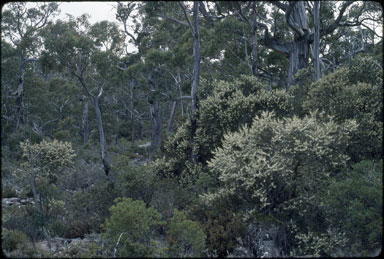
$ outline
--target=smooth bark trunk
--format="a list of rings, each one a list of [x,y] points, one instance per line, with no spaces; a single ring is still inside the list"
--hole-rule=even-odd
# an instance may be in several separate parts
[[[134,79],[132,82],[130,90],[130,108],[131,112],[130,113],[131,131],[131,140],[133,145],[135,141],[135,135],[134,118],[134,113],[133,115],[134,107],[134,89],[135,89],[137,85],[137,81]]]
[[[88,100],[85,96],[84,99],[84,105],[83,109],[82,124],[82,128],[83,144],[86,144],[88,141],[90,132],[89,130],[88,113]]]
[[[151,152],[153,153],[157,151],[160,146],[161,140],[161,128],[160,103],[158,99],[154,96],[150,96],[148,100],[150,107],[151,130]],[[150,72],[148,76],[148,81],[149,87],[151,91],[156,92],[157,90],[157,85],[155,80],[155,76],[154,72]]]
[[[151,132],[151,150],[152,152],[156,152],[160,146],[161,140],[161,129],[160,110],[160,104],[158,100],[152,100],[154,101],[150,104],[151,124],[152,125]]]
[[[22,112],[23,101],[24,89],[24,83],[25,69],[25,65],[24,58],[21,58],[20,73],[20,74],[18,77],[18,84],[16,100],[16,104],[15,123],[15,127],[16,131],[18,131],[20,127],[20,125],[23,121]]]
[[[173,130],[175,117],[176,113],[177,101],[174,101],[172,107],[166,131],[166,135],[169,136],[172,134]]]
[[[191,89],[192,105],[191,128],[191,141],[192,151],[191,156],[193,162],[197,162],[197,155],[194,150],[193,145],[194,147],[194,139],[196,132],[197,128],[198,112],[198,102],[197,91],[199,84],[200,62],[200,50],[199,39],[198,16],[198,11],[199,2],[194,0],[193,5],[193,24],[191,29],[193,34],[193,80]]]
[[[253,76],[257,77],[258,75],[258,52],[257,29],[258,29],[257,24],[257,15],[256,2],[254,2],[252,18],[252,27],[253,31],[252,40],[252,70]]]
[[[110,169],[110,164],[107,157],[106,148],[106,144],[104,132],[103,128],[102,119],[101,113],[99,105],[99,97],[97,96],[92,97],[95,108],[95,110],[97,119],[97,123],[99,132],[99,136],[101,149],[101,155],[102,161],[104,168],[105,174],[108,176]]]
[[[118,112],[115,112],[115,128],[114,141],[114,145],[117,145],[118,144],[119,128],[119,119]]]

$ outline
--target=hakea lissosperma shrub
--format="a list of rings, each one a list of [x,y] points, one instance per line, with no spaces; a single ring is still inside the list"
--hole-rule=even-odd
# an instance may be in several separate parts
[[[223,141],[223,145],[214,152],[214,158],[208,164],[211,171],[217,174],[223,186],[216,193],[206,195],[205,199],[214,200],[215,196],[236,195],[245,201],[254,204],[253,208],[263,212],[273,214],[282,209],[297,209],[319,189],[325,184],[330,177],[337,174],[348,165],[349,158],[345,153],[350,136],[356,129],[357,125],[354,121],[348,121],[341,125],[335,123],[331,118],[329,122],[322,122],[316,118],[323,115],[314,113],[302,119],[296,117],[284,119],[277,119],[274,113],[265,112],[254,118],[252,126],[244,126],[237,132],[226,134]]]

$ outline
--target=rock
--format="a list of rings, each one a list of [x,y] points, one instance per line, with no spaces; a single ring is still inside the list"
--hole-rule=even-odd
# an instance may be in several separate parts
[[[226,257],[231,258],[242,258],[246,257],[246,258],[250,257],[250,252],[244,247],[240,246],[240,247],[235,248],[233,252]]]
[[[53,240],[50,241],[52,242],[47,242],[49,241],[45,240],[36,243],[36,247],[42,251],[48,253],[52,253],[56,251],[60,247],[58,243]]]
[[[286,240],[284,231],[277,226],[272,224],[258,224],[257,223],[249,225],[246,237],[244,241],[244,247],[248,252],[248,256],[253,257],[284,257],[283,247]]]
[[[138,146],[138,147],[143,148],[147,148],[151,146],[151,142],[146,142],[145,144],[139,145]]]
[[[21,199],[16,197],[11,197],[13,198],[4,198],[2,199],[2,203],[3,205],[7,205],[10,206],[19,204]]]
[[[2,199],[2,203],[3,205],[12,206],[16,206],[25,205],[29,203],[32,204],[34,204],[34,202],[32,198],[28,198],[24,199],[16,197],[11,197],[13,198],[4,198]]]

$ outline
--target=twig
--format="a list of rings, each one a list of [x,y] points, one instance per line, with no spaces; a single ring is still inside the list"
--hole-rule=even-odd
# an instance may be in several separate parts
[[[119,237],[116,244],[114,249],[114,253],[113,257],[116,258],[117,250],[118,246],[120,242],[120,240],[123,234],[125,234],[128,232],[122,232]]]

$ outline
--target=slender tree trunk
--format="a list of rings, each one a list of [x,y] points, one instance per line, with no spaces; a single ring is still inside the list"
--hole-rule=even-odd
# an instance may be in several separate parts
[[[181,88],[181,81],[180,72],[178,69],[177,76],[177,84],[179,91],[180,98],[182,96],[183,96]],[[181,111],[181,116],[184,117],[184,106],[182,98],[180,101]]]
[[[253,35],[252,36],[252,70],[253,76],[257,77],[258,75],[258,52],[257,29],[258,29],[257,24],[257,14],[256,3],[258,2],[254,2],[252,18]]]
[[[158,100],[153,100],[153,101],[150,105],[151,122],[152,126],[151,135],[151,150],[152,152],[156,152],[160,146],[161,140],[161,129],[160,110],[160,104]]]
[[[151,129],[151,150],[153,153],[157,151],[160,146],[161,140],[161,131],[160,110],[160,104],[156,96],[150,96],[148,100],[150,107]],[[154,93],[157,89],[157,85],[155,81],[155,75],[153,71],[148,74],[148,81],[149,87]]]
[[[89,130],[88,113],[88,98],[84,96],[84,104],[83,111],[82,124],[82,128],[83,144],[85,144],[88,142],[89,136]]]
[[[130,108],[131,112],[130,112],[131,130],[131,140],[133,145],[135,141],[135,133],[134,120],[134,116],[133,112],[134,108],[134,89],[136,88],[137,84],[137,83],[136,79],[133,79],[130,90]]]
[[[41,199],[39,199],[36,191],[36,183],[35,181],[36,177],[34,169],[32,167],[31,182],[31,188],[34,200],[37,207],[41,216],[43,215],[43,211],[42,206]]]
[[[24,87],[25,66],[25,62],[23,57],[21,57],[20,74],[18,77],[18,84],[16,100],[16,104],[15,123],[15,127],[16,131],[18,131],[20,127],[20,124],[23,123],[22,110],[23,103]]]
[[[98,96],[94,96],[92,97],[95,108],[99,133],[100,142],[101,150],[101,156],[104,168],[106,174],[107,176],[110,170],[110,164],[107,158],[106,148],[106,144],[105,137],[103,129],[101,111],[100,112],[99,102],[99,98]]]
[[[192,152],[191,154],[193,162],[197,162],[197,155],[194,150],[193,145],[194,147],[194,139],[196,132],[197,128],[198,112],[198,102],[197,91],[199,84],[200,62],[200,54],[199,35],[198,20],[199,2],[194,0],[193,5],[193,28],[191,28],[193,33],[193,80],[191,89],[192,105],[191,128],[191,140]]]
[[[140,140],[144,139],[143,138],[143,124],[141,119],[138,119],[138,123],[137,127],[138,125],[137,134],[137,138]]]
[[[166,135],[169,136],[172,134],[173,130],[175,117],[176,113],[176,109],[178,101],[174,101],[172,107],[168,123],[166,131]]]
[[[119,118],[117,110],[115,113],[115,128],[114,141],[114,145],[117,145],[118,144],[119,128]]]
[[[319,80],[321,76],[320,71],[319,52],[319,26],[320,18],[319,20],[320,12],[320,3],[319,1],[315,1],[314,4],[314,63],[315,77],[315,81],[317,81]]]

